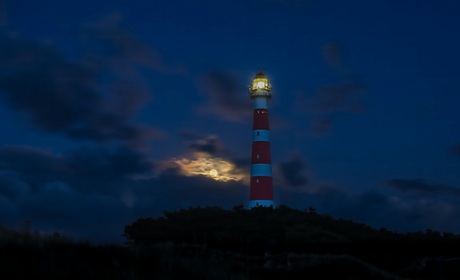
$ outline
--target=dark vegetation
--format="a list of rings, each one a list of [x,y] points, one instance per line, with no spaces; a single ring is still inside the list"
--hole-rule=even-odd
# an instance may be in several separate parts
[[[125,228],[125,235],[130,244],[149,245],[170,242],[183,245],[187,244],[199,245],[219,251],[268,259],[265,268],[269,275],[297,273],[337,276],[339,280],[347,275],[352,279],[383,279],[392,277],[382,274],[382,270],[401,277],[423,279],[460,279],[460,235],[449,233],[442,233],[428,229],[424,232],[397,233],[384,228],[374,229],[367,225],[319,214],[312,208],[302,211],[283,206],[275,208],[258,207],[249,210],[237,205],[231,211],[216,207],[182,209],[177,211],[165,211],[164,216],[156,219],[148,218],[140,219]],[[298,261],[305,265],[292,270],[292,265]],[[271,262],[278,262],[275,266],[267,265]]]
[[[28,230],[14,231],[0,227],[0,268],[2,279],[19,279],[31,276],[37,279],[460,279],[460,235],[432,231],[405,233],[395,233],[384,228],[374,229],[366,225],[319,214],[313,208],[301,211],[282,206],[275,208],[254,208],[248,211],[239,205],[231,210],[214,207],[182,209],[177,211],[165,211],[163,218],[143,218],[125,227],[126,245],[93,245],[87,242],[75,242],[59,234],[43,235]]]

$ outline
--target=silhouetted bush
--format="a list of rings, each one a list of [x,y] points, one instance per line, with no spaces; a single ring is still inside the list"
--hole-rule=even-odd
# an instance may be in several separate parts
[[[460,236],[452,233],[441,233],[429,229],[424,232],[398,233],[383,228],[375,229],[367,225],[320,214],[313,208],[303,211],[282,206],[276,208],[258,207],[245,210],[241,205],[230,210],[214,207],[181,209],[176,211],[164,211],[164,217],[140,219],[125,227],[125,236],[129,244],[149,245],[165,242],[171,242],[177,245],[192,245],[205,246],[218,250],[254,256],[277,255],[288,252],[300,254],[328,254],[352,256],[402,276],[413,276],[422,277],[429,268],[424,260],[429,259],[439,263],[439,257],[452,260],[459,256]],[[420,261],[420,265],[413,265]]]

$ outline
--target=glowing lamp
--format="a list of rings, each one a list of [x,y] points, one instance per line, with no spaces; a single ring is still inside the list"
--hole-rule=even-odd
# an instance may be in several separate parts
[[[252,85],[249,87],[249,91],[251,98],[262,97],[270,98],[271,96],[271,92],[270,94],[271,89],[271,85],[268,79],[263,72],[258,72],[252,81]]]

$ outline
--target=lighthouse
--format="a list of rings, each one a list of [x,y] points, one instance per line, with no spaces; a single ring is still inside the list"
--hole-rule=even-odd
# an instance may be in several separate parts
[[[250,185],[249,208],[260,206],[270,207],[275,206],[274,201],[272,177],[271,154],[270,149],[269,126],[269,116],[267,103],[271,96],[271,85],[265,74],[259,71],[253,79],[249,91],[250,98],[253,100],[253,124],[252,145],[250,177]]]

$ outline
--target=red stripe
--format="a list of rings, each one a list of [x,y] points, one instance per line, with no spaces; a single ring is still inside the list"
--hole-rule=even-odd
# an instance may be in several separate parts
[[[269,130],[269,125],[268,110],[266,109],[254,109],[253,118],[253,130]]]
[[[255,177],[251,177],[250,188],[250,200],[273,200],[274,198],[273,192],[272,177],[266,176],[253,176]]]
[[[266,164],[271,164],[270,142],[266,141],[255,141],[257,142],[252,142],[252,149],[251,164],[263,163]]]

